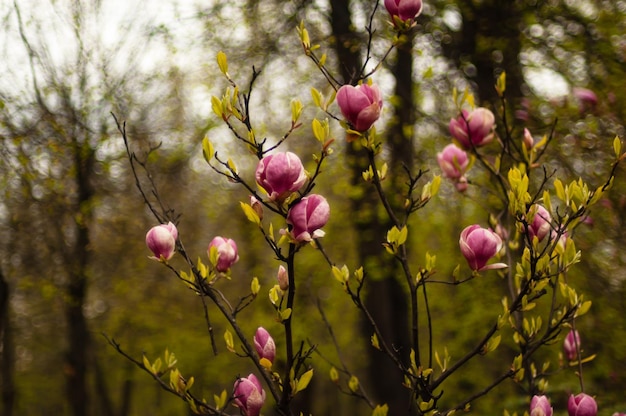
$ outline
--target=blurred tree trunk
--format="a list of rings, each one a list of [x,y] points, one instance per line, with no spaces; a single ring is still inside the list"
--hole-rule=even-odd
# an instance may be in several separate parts
[[[67,399],[74,416],[80,416],[88,414],[89,405],[87,375],[89,358],[90,340],[87,323],[83,312],[87,291],[88,276],[87,268],[89,264],[90,252],[90,242],[89,227],[92,217],[92,199],[94,192],[90,181],[93,175],[94,151],[89,145],[86,139],[83,143],[73,138],[72,148],[76,172],[75,178],[77,194],[73,209],[77,235],[73,245],[69,251],[70,257],[66,259],[70,267],[67,286],[65,310],[68,328],[68,349],[66,357],[66,389]]]
[[[366,273],[366,305],[382,332],[386,342],[394,346],[407,361],[410,351],[410,342],[408,334],[408,311],[406,295],[398,279],[401,274],[396,262],[382,250],[383,239],[391,225],[387,216],[383,213],[376,193],[372,187],[367,192],[351,195],[353,226],[358,236],[357,248],[359,264],[363,266]],[[411,73],[411,44],[407,43],[399,53],[394,73],[398,77],[396,91],[402,102],[396,110],[394,123],[389,132],[388,143],[391,154],[391,165],[394,170],[404,163],[411,167],[412,149],[410,140],[405,137],[403,127],[413,123]],[[354,84],[362,65],[360,40],[352,27],[349,1],[331,0],[331,23],[340,72],[345,83]],[[410,399],[408,390],[398,388],[404,379],[398,368],[381,352],[373,348],[368,348],[369,385],[377,402],[389,404],[389,414],[406,414]],[[351,172],[352,189],[363,185],[362,172],[368,168],[368,157],[358,140],[347,144],[346,159]],[[363,322],[362,328],[364,339],[370,339],[373,332],[368,322]],[[389,195],[401,195],[400,180],[389,187]]]
[[[458,6],[462,15],[462,28],[444,50],[445,55],[453,61],[465,74],[469,80],[475,82],[475,91],[483,104],[490,103],[494,106],[499,100],[494,87],[496,78],[502,70],[506,71],[507,81],[507,96],[510,100],[514,100],[522,96],[523,77],[519,57],[521,50],[521,39],[523,35],[521,31],[524,8],[523,1],[519,0],[490,0],[481,2],[459,2]]]
[[[2,409],[2,414],[6,416],[13,416],[13,410],[16,392],[15,393],[14,372],[14,361],[15,357],[9,315],[9,285],[0,269],[0,335],[1,357],[1,385]]]

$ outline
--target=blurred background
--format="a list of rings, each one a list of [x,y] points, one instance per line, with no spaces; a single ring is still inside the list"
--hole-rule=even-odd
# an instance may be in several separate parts
[[[323,117],[310,101],[311,86],[329,96],[331,89],[302,50],[295,27],[304,19],[313,43],[320,43],[339,82],[350,82],[355,68],[373,68],[386,51],[393,33],[382,4],[358,0],[172,1],[108,0],[4,0],[0,5],[0,338],[2,415],[187,415],[187,404],[161,390],[152,380],[111,348],[102,334],[113,338],[136,359],[144,353],[153,361],[167,349],[176,354],[182,374],[195,377],[194,393],[209,400],[251,369],[248,362],[229,353],[220,342],[226,324],[213,312],[220,354],[213,355],[200,300],[162,266],[150,260],[143,238],[155,221],[138,192],[113,115],[125,122],[132,149],[146,163],[166,207],[180,215],[177,228],[189,254],[206,259],[206,247],[215,234],[236,239],[241,259],[233,269],[233,280],[219,283],[228,298],[237,299],[256,275],[262,283],[261,295],[273,285],[278,265],[261,237],[236,206],[248,193],[211,171],[202,157],[201,139],[208,135],[219,154],[233,159],[244,177],[252,183],[256,159],[239,146],[211,110],[210,99],[228,87],[214,60],[220,49],[228,55],[231,77],[247,87],[254,67],[262,72],[252,90],[252,121],[258,135],[276,142],[290,127],[290,101],[295,98],[305,103],[304,124],[285,144],[311,169],[317,148],[308,123],[314,116]],[[507,75],[507,121],[521,142],[525,126],[537,138],[552,132],[554,140],[544,159],[565,183],[580,177],[595,188],[607,180],[615,135],[624,136],[625,113],[626,1],[516,0],[433,0],[426,2],[415,31],[373,76],[388,98],[376,129],[386,138],[385,157],[396,174],[403,163],[439,174],[435,156],[450,140],[446,125],[456,113],[451,90],[470,88],[482,105],[502,114],[493,81],[504,70]],[[596,396],[602,415],[626,410],[626,254],[624,172],[620,166],[613,191],[591,212],[592,224],[578,227],[574,237],[583,259],[568,276],[593,304],[591,311],[577,322],[586,355],[598,354],[585,368],[586,392]],[[393,403],[404,398],[398,383],[387,382],[384,360],[368,349],[369,333],[318,252],[308,249],[298,259],[298,320],[295,339],[318,345],[314,383],[301,396],[298,405],[307,414],[370,414],[365,404],[340,392],[328,381],[329,360],[337,364],[337,353],[321,317],[320,308],[331,324],[347,363],[376,400]],[[387,229],[380,207],[366,194],[352,186],[360,175],[359,160],[346,145],[338,123],[331,124],[338,141],[315,190],[328,198],[333,212],[322,243],[334,262],[354,269],[363,264],[372,278],[366,300],[394,342],[401,342],[406,317],[404,292],[395,275],[395,266],[380,245]],[[486,224],[489,212],[499,207],[480,184],[488,179],[474,168],[471,188],[462,195],[444,181],[440,195],[414,217],[411,228],[412,262],[422,264],[426,252],[437,255],[438,276],[444,279],[463,261],[458,250],[458,232],[473,221]],[[499,313],[504,281],[490,274],[465,286],[433,286],[430,292],[436,348],[441,355],[446,347],[453,361],[474,346]],[[443,407],[478,391],[510,364],[511,341],[503,341],[501,358],[489,356],[465,367],[444,385]],[[502,414],[503,410],[524,412],[529,398],[523,387],[507,381],[471,405],[477,414]],[[565,409],[568,394],[579,390],[574,370],[560,370],[553,364],[548,391],[555,409]],[[281,334],[265,294],[239,318],[251,338],[259,325]],[[560,342],[539,358],[558,362]],[[376,7],[371,24],[376,36],[368,52],[366,28]],[[403,179],[388,185],[391,193],[402,188]],[[172,266],[187,267],[175,256]]]

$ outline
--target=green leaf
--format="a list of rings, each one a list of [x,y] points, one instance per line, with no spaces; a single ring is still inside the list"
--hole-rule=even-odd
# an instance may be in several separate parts
[[[353,375],[352,375],[349,380],[348,385],[349,389],[353,392],[355,393],[358,391],[359,387],[359,381],[357,377]]]
[[[256,296],[259,293],[260,289],[259,279],[256,277],[255,276],[252,280],[251,285],[251,293]]]
[[[384,405],[377,405],[374,409],[372,413],[372,416],[387,416],[388,412],[389,409],[387,404],[382,404]]]
[[[244,213],[248,220],[254,223],[258,226],[260,226],[261,222],[259,215],[257,213],[248,203],[240,202],[240,205]]]
[[[234,343],[234,341],[232,333],[227,329],[224,334],[224,338],[226,345],[227,349],[232,352],[235,352]]]
[[[621,141],[617,135],[614,139],[613,144],[613,146],[616,158],[620,158],[621,154]]]
[[[298,379],[296,387],[296,392],[295,390],[294,394],[298,392],[302,391],[307,388],[312,378],[313,374],[313,369],[311,369],[306,372]]]
[[[223,51],[219,51],[217,55],[217,61],[220,71],[225,75],[227,74],[228,70],[227,56],[226,55]]]
[[[334,366],[332,367],[331,368],[329,374],[331,381],[333,381],[335,384],[339,379],[339,374],[336,368]]]
[[[280,312],[280,316],[283,321],[287,320],[290,318],[292,310],[290,309],[292,308],[288,308]]]
[[[202,146],[203,156],[207,163],[210,163],[210,161],[213,157],[215,153],[214,150],[213,146],[209,139],[205,136],[202,142]]]
[[[316,89],[315,88],[311,88],[311,93],[314,104],[318,107],[321,107],[323,98],[321,93]]]

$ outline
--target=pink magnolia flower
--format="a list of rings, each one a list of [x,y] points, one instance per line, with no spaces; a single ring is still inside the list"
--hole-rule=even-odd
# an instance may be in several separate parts
[[[307,179],[303,166],[298,156],[291,152],[285,152],[266,156],[259,161],[255,174],[257,183],[268,193],[269,197],[272,201],[281,201],[290,194],[300,189]]]
[[[574,96],[579,102],[579,108],[581,112],[592,109],[596,106],[598,102],[598,98],[595,92],[591,90],[584,88],[579,87],[575,87],[572,92]]]
[[[572,330],[566,335],[564,340],[563,347],[564,353],[566,358],[570,361],[576,360],[578,356],[578,352],[581,348],[581,340],[578,331]]]
[[[534,204],[534,209],[532,207],[530,211],[532,213],[534,210],[534,215],[532,217],[532,221],[528,225],[528,231],[530,239],[532,240],[534,236],[537,236],[538,240],[541,241],[547,236],[551,233],[551,221],[552,219],[550,213],[546,209],[546,208],[538,204]]]
[[[221,272],[225,272],[229,270],[231,266],[239,260],[237,245],[234,240],[217,236],[209,244],[207,251],[208,256],[210,257],[211,248],[216,247],[218,255],[216,267],[217,271]]]
[[[402,21],[412,20],[416,18],[422,11],[423,3],[422,5],[422,0],[385,0],[384,4],[387,10],[393,19],[395,17],[399,18]]]
[[[287,217],[287,223],[293,226],[291,232],[295,240],[300,241],[310,241],[315,238],[323,237],[325,233],[320,229],[329,221],[330,208],[328,203],[325,198],[320,195],[312,194],[303,198],[290,208]]]
[[[154,257],[150,257],[151,259],[160,260],[168,260],[172,258],[175,252],[175,245],[178,234],[176,226],[171,221],[167,224],[162,224],[151,228],[146,235],[146,246],[154,253]]]
[[[259,381],[254,374],[250,374],[247,378],[239,378],[234,384],[234,390],[233,395],[234,401],[234,405],[240,408],[245,416],[258,416],[265,400],[266,395]]]
[[[340,110],[343,115],[352,126],[354,130],[361,132],[367,131],[379,118],[383,103],[379,88],[375,85],[362,84],[357,86],[345,85],[340,88],[337,93],[336,98]]]
[[[536,395],[532,397],[530,405],[530,416],[552,416],[553,410],[547,397],[543,395],[540,396]]]
[[[469,165],[470,160],[466,152],[453,144],[449,144],[441,152],[437,154],[437,160],[445,178],[446,177],[455,180],[459,179],[463,176]]]
[[[478,271],[508,267],[505,263],[496,263],[487,266],[486,263],[500,251],[502,247],[502,240],[496,233],[489,229],[482,228],[476,224],[466,227],[461,233],[459,243],[461,251],[472,270]]]
[[[255,333],[254,340],[255,348],[260,358],[264,358],[268,360],[272,363],[274,362],[276,351],[275,343],[269,332],[262,327],[259,327]]]
[[[597,406],[596,402],[594,398],[584,393],[580,393],[575,396],[571,394],[568,400],[568,416],[597,416]]]
[[[282,291],[286,291],[289,287],[289,279],[287,271],[284,266],[280,265],[277,274],[277,278],[278,284],[280,288]]]
[[[493,128],[494,130],[495,116],[491,111],[485,108],[480,107],[470,112],[463,110],[460,116],[456,119],[451,119],[449,126],[449,130],[451,134],[460,144],[465,149],[469,149],[482,146],[492,141],[494,136]]]

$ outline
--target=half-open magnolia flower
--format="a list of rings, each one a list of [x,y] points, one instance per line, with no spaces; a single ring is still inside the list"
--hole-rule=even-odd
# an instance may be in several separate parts
[[[487,265],[487,262],[497,254],[501,249],[503,244],[501,239],[496,233],[491,230],[480,227],[480,225],[475,224],[465,228],[461,233],[459,243],[461,251],[472,270],[479,271],[493,269],[498,269],[508,267],[505,263],[498,263]]]

